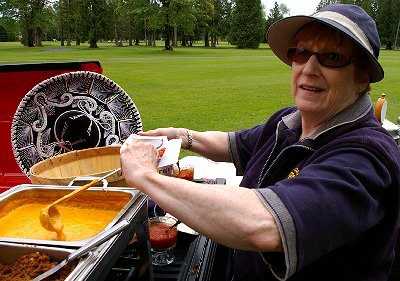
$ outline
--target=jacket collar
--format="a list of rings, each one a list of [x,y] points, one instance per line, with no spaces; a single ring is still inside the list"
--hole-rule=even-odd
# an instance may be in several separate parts
[[[326,122],[320,127],[311,135],[307,138],[313,140],[323,133],[334,128],[345,124],[354,122],[359,119],[363,117],[371,110],[372,106],[372,101],[369,94],[365,94],[358,98],[355,102]],[[299,110],[298,110],[282,118],[283,123],[290,129],[301,129],[301,114]]]

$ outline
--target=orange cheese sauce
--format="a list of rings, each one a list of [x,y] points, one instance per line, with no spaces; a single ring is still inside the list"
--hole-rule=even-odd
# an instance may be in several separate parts
[[[64,225],[63,233],[66,235],[66,241],[77,241],[89,238],[97,234],[105,228],[118,214],[129,200],[129,198],[118,198],[118,201],[112,200],[107,200],[107,198],[91,198],[84,201],[71,200],[57,205],[59,211]],[[6,203],[4,207],[0,210],[0,237],[33,239],[44,240],[58,240],[55,232],[48,231],[41,226],[39,218],[40,210],[58,198],[45,200],[36,198],[26,199],[27,198],[10,201]]]

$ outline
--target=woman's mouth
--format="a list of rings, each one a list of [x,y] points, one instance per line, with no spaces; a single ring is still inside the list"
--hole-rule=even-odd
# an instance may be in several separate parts
[[[322,89],[315,87],[307,85],[301,85],[300,88],[307,91],[319,92],[323,91]]]

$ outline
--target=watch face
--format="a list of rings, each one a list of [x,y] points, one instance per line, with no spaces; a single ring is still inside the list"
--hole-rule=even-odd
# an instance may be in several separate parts
[[[17,109],[12,122],[11,137],[14,155],[23,172],[28,176],[30,167],[43,160],[69,151],[109,145],[122,144],[129,135],[142,132],[142,125],[140,115],[134,103],[128,94],[117,84],[103,75],[93,72],[79,71],[64,74],[50,78],[38,84],[29,92],[24,97]]]

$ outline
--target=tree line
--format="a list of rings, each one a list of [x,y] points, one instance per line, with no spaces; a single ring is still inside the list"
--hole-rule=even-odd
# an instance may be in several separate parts
[[[332,3],[336,3],[355,4],[361,7],[375,20],[380,37],[381,42],[383,46],[387,49],[396,49],[398,46],[398,40],[400,25],[400,0],[362,0],[350,1],[346,0],[338,1],[326,0],[322,0],[317,7],[317,10],[326,5]]]
[[[58,40],[62,46],[71,46],[72,42],[78,45],[84,42],[88,42],[90,48],[97,48],[98,41],[110,41],[118,46],[139,44],[142,40],[147,46],[155,46],[157,40],[163,39],[165,50],[172,50],[174,46],[191,46],[194,41],[204,41],[205,46],[217,47],[219,40],[224,40],[239,48],[258,48],[260,43],[266,41],[265,35],[268,28],[275,21],[290,15],[290,11],[286,5],[276,2],[267,16],[260,0],[9,0],[0,2],[0,41],[13,41],[18,40],[27,47],[42,46],[42,40]],[[400,0],[367,0],[347,1],[321,0],[315,10],[331,3],[354,3],[364,8],[376,21],[383,45],[389,49],[396,48],[400,23]]]

